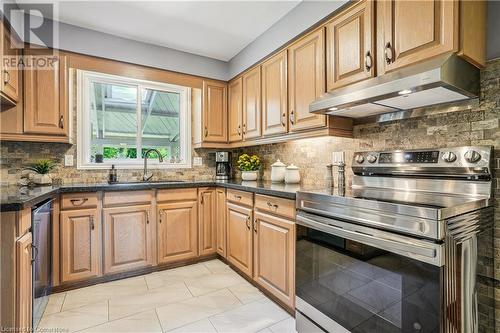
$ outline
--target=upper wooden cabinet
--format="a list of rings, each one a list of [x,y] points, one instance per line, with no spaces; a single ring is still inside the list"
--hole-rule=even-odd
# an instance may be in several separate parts
[[[60,215],[60,227],[61,233],[60,237],[61,269],[61,282],[65,282],[81,280],[99,276],[101,273],[101,242],[100,231],[101,229],[100,216],[97,209],[77,209],[79,210],[63,211]]]
[[[258,66],[244,74],[242,78],[243,84],[243,137],[245,140],[261,137],[261,68]]]
[[[333,18],[326,26],[326,37],[327,89],[330,90],[337,88],[375,76],[375,66],[376,62],[375,55],[375,20],[374,1],[368,0],[362,0]]]
[[[289,119],[289,128],[290,132],[326,126],[327,122],[327,118],[323,115],[313,114],[309,112],[309,104],[325,93],[325,33],[323,27],[302,38],[291,45],[288,49],[288,97]]]
[[[157,226],[158,250],[158,263],[169,263],[194,258],[198,255],[198,214],[196,196],[194,200],[182,200],[183,196],[178,195],[177,199],[182,201],[171,202],[158,205],[158,222]]]
[[[47,56],[37,51],[29,50],[26,55],[43,59],[39,62],[35,60],[33,66],[24,70],[24,132],[31,134],[39,134],[61,136],[69,136],[69,116],[67,95],[68,87],[68,73],[66,56],[61,55],[51,58],[55,61],[47,61]],[[36,66],[38,64],[46,64],[42,67]]]
[[[216,193],[215,188],[198,188],[198,194],[199,212],[198,216],[199,226],[198,228],[199,232],[199,255],[207,255],[216,253],[217,243],[217,236]]]
[[[447,52],[452,52],[455,48],[455,36],[457,25],[455,11],[459,2],[443,0],[408,1],[377,1],[378,59],[378,73],[382,74],[415,63],[422,61]]]
[[[154,248],[152,223],[154,222],[150,205],[107,208],[103,209],[104,223],[104,273],[107,274],[149,266],[153,264],[153,248]]]
[[[1,73],[0,90],[0,95],[3,105],[5,101],[7,104],[16,104],[19,100],[20,95],[19,86],[19,80],[20,70],[15,66],[20,55],[19,46],[11,43],[15,39],[11,39],[11,35],[8,28],[4,22],[0,22],[0,48],[2,59],[0,66]]]
[[[252,277],[253,260],[252,245],[252,217],[253,213],[252,209],[239,205],[227,202],[226,206],[227,240],[227,260],[249,277]]]
[[[229,133],[229,142],[235,142],[243,140],[243,133],[242,129],[243,123],[243,81],[242,77],[239,77],[228,83],[228,88],[229,120],[229,125],[228,127]]]
[[[262,121],[263,125],[262,134],[267,135],[278,134],[287,132],[288,113],[287,106],[287,52],[284,50],[263,63],[262,66]]]
[[[226,143],[228,138],[227,127],[227,84],[215,81],[203,81],[203,110],[202,121],[203,141],[210,142],[219,142]]]

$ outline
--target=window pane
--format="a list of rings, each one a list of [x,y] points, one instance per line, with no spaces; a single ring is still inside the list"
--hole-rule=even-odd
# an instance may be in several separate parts
[[[142,105],[141,109],[142,125],[142,156],[148,149],[153,148],[158,149],[168,163],[173,159],[178,160],[180,157],[180,124],[179,120],[180,100],[180,96],[178,93],[161,91],[149,89],[142,89]],[[156,153],[151,153],[150,157],[157,157]]]
[[[99,158],[98,154],[102,154],[104,159],[109,161],[118,160],[128,160],[137,158],[137,147],[136,143],[137,133],[137,88],[133,86],[110,84],[95,82],[91,82],[90,93],[91,91],[91,122],[90,126],[91,132],[91,162],[99,162]]]

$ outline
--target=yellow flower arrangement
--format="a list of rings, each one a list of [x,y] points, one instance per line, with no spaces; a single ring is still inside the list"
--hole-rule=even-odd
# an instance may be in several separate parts
[[[255,171],[259,169],[261,164],[260,158],[258,156],[254,155],[250,156],[247,154],[243,154],[239,156],[237,163],[239,170],[244,171]]]

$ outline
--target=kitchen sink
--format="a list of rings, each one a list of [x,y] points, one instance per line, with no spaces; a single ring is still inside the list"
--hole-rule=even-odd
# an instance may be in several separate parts
[[[183,183],[186,181],[180,180],[164,180],[160,181],[136,181],[118,182],[110,184],[111,185],[123,186],[132,185],[154,184],[164,184],[179,183]]]

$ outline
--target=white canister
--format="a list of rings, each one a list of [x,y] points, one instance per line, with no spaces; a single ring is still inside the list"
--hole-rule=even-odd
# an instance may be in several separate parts
[[[286,167],[287,166],[278,159],[275,163],[271,165],[271,181],[275,183],[283,182],[285,179]]]
[[[300,182],[300,177],[299,168],[296,166],[292,164],[287,167],[286,166],[285,178],[285,182],[288,184],[295,184]]]

